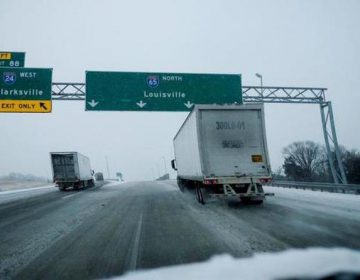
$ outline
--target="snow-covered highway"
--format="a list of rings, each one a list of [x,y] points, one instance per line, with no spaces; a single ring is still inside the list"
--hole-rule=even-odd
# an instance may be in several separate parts
[[[174,181],[152,182],[114,183],[76,192],[71,191],[61,192],[50,189],[24,196],[24,192],[0,194],[0,279],[92,279],[120,275],[128,271],[204,261],[215,255],[227,253],[235,257],[245,257],[257,252],[276,252],[291,248],[319,247],[345,247],[360,250],[360,196],[355,195],[327,193],[270,187],[265,187],[265,191],[274,192],[275,196],[267,199],[263,205],[245,205],[237,201],[212,200],[205,205],[198,204],[191,193],[180,193]]]

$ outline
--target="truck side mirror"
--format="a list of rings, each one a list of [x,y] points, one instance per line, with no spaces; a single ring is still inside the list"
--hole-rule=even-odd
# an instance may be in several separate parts
[[[172,161],[171,159],[171,164],[172,170],[173,168],[176,172],[177,170],[175,163],[175,159],[174,159]]]

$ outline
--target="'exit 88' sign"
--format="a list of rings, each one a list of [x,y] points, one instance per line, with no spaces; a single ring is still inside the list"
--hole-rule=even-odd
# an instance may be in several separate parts
[[[0,67],[24,67],[25,55],[25,53],[23,52],[0,52]]]

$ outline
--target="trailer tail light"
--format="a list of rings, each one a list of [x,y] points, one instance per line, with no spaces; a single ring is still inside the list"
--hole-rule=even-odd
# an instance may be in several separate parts
[[[266,183],[270,183],[271,182],[271,178],[261,178],[263,179],[259,179],[260,183],[265,184]]]
[[[204,182],[205,186],[206,185],[218,184],[218,180],[216,179],[205,179]]]

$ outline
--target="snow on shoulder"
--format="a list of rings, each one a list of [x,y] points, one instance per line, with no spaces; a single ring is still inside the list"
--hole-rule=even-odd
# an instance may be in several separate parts
[[[353,250],[342,248],[327,249],[323,248],[311,248],[309,249],[294,249],[276,253],[267,253],[257,254],[250,258],[236,259],[228,255],[215,256],[206,262],[200,263],[182,265],[143,271],[132,272],[122,277],[117,277],[112,279],[131,280],[173,279],[175,280],[192,279],[205,279],[209,280],[216,279],[225,279],[229,280],[236,279],[258,279],[303,278],[307,277],[316,278],[322,277],[343,272],[360,274],[360,251]]]

